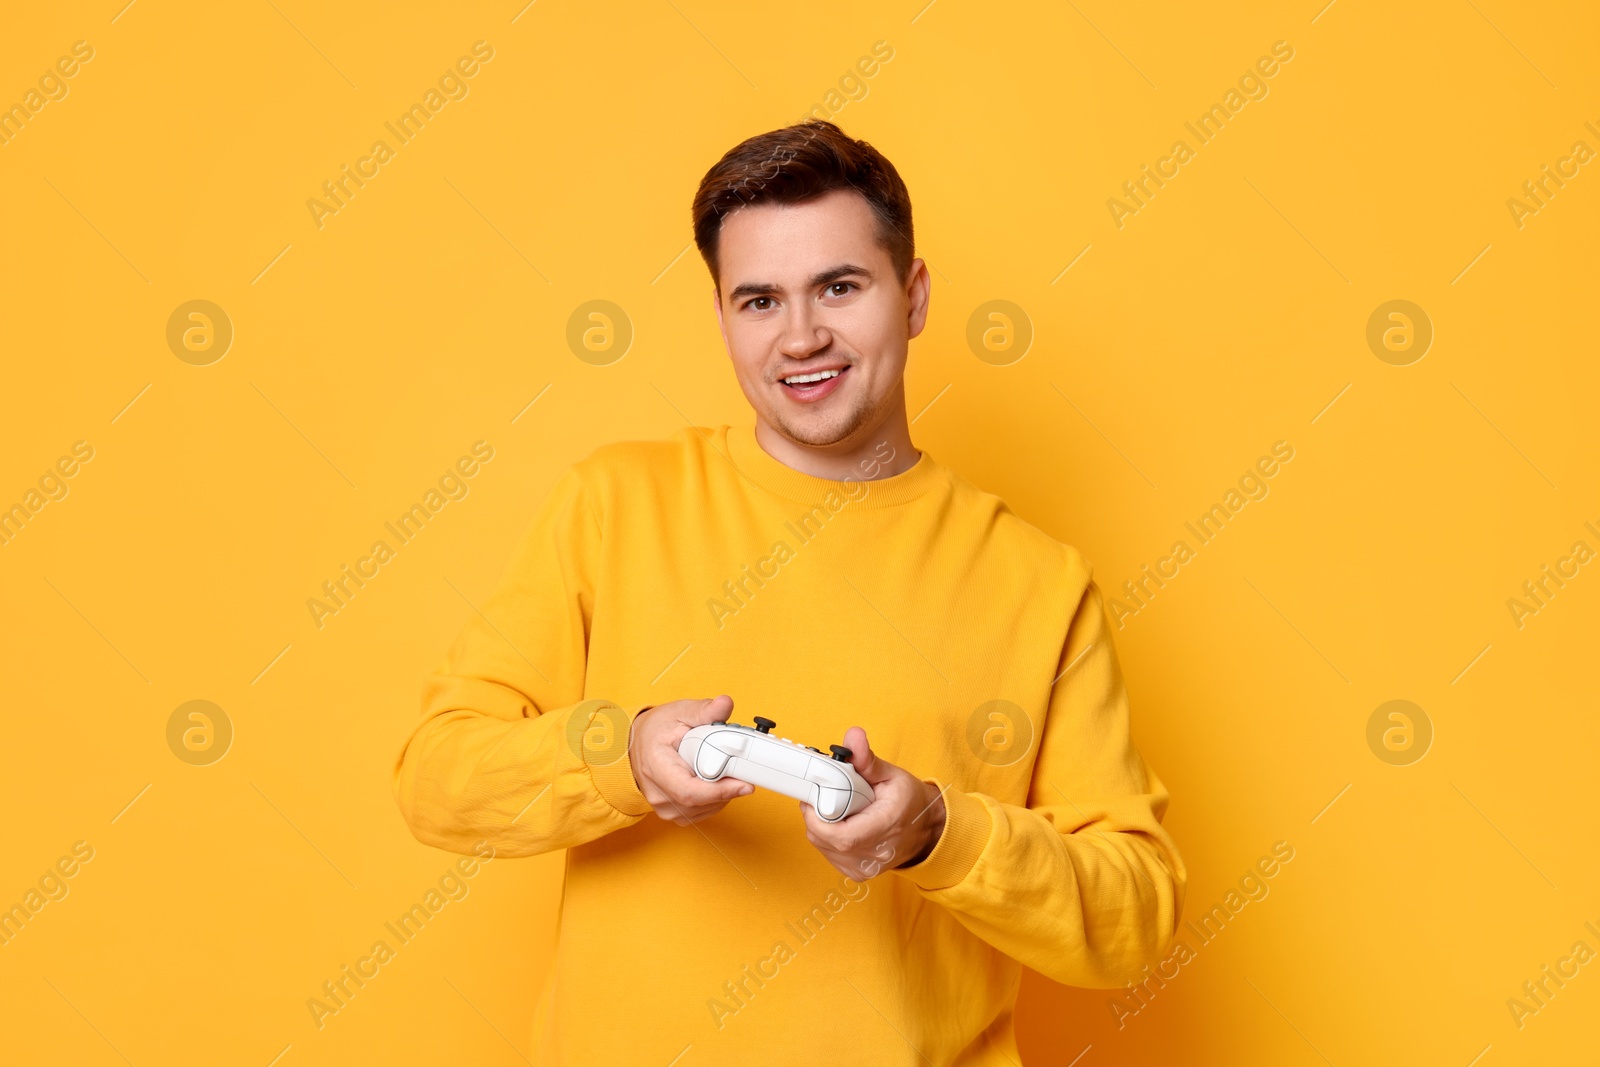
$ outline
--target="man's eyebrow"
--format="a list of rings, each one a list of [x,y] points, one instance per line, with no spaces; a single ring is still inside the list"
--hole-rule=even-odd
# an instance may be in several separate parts
[[[809,280],[808,287],[817,288],[851,275],[860,275],[870,279],[874,275],[866,268],[852,264],[842,264],[813,275]],[[728,298],[731,303],[747,297],[773,295],[783,292],[782,287],[773,283],[743,283],[730,291]]]

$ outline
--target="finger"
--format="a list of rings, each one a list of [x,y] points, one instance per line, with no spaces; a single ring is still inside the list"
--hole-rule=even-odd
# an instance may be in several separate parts
[[[843,855],[856,851],[860,826],[856,821],[859,815],[834,822],[829,822],[822,819],[811,805],[801,802],[801,808],[808,838],[814,846],[824,851]]]
[[[687,805],[700,805],[714,803],[725,803],[733,798],[750,794],[754,787],[738,779],[727,777],[714,781],[709,781],[699,778],[681,758],[674,763],[664,763],[654,776],[655,784],[676,803]]]
[[[879,801],[875,801],[855,814],[833,823],[822,820],[808,804],[802,806],[808,840],[817,848],[851,856],[876,856],[878,848],[898,837],[897,821],[889,806]]]
[[[682,720],[696,726],[728,721],[734,706],[731,696],[724,694],[712,698],[701,700],[689,708]]]
[[[861,777],[871,785],[875,786],[887,776],[887,768],[894,766],[886,761],[879,760],[871,748],[870,742],[864,729],[857,725],[846,730],[844,745],[852,754],[850,762],[852,766]]]
[[[710,816],[721,810],[725,805],[719,804],[707,806],[700,805],[684,806],[679,805],[668,798],[654,807],[660,817],[681,826],[689,826]]]
[[[895,796],[891,791],[879,789],[874,798],[852,814],[831,822],[824,820],[808,804],[805,808],[807,826],[823,827],[829,836],[836,839],[847,830],[851,833],[883,833],[895,822]]]
[[[723,810],[735,798],[724,798],[702,803],[690,803],[678,804],[674,801],[668,801],[676,805],[675,810],[683,814],[691,821],[700,821]],[[754,790],[747,783],[737,783],[747,790]],[[748,794],[747,793],[735,793],[735,797]]]
[[[694,768],[674,750],[670,755],[661,752],[661,759],[651,769],[651,775],[662,788],[686,794],[700,789],[703,798],[713,794],[703,791],[731,782],[740,781],[731,777],[719,777],[715,779],[705,779],[694,772]]]
[[[681,808],[670,800],[665,798],[650,802],[655,814],[662,820],[679,825],[687,825],[687,819]]]
[[[671,788],[666,789],[668,796],[673,802],[683,806],[698,807],[713,805],[724,805],[734,799],[750,795],[753,791],[753,786],[730,778],[714,783],[707,783],[696,780],[685,793],[675,793]]]
[[[647,801],[658,810],[687,810],[712,804],[720,806],[739,796],[749,795],[754,789],[746,783],[733,779],[725,779],[715,782],[705,782],[690,773],[680,779],[670,771],[643,778],[641,788]]]
[[[714,787],[738,780],[727,776],[713,780],[701,778],[690,763],[684,759],[676,750],[666,746],[652,763],[649,773],[660,787],[677,792],[691,792],[700,787]]]
[[[807,837],[814,846],[824,849],[836,849],[837,845],[834,839],[833,829],[834,824],[823,821],[811,805],[800,801],[800,807]]]

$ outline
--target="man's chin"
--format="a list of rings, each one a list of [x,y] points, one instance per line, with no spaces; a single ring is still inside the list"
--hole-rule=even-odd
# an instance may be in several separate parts
[[[864,421],[860,412],[850,412],[842,416],[837,414],[790,417],[776,412],[769,419],[769,424],[783,436],[796,444],[812,448],[828,448],[847,443],[859,430]]]

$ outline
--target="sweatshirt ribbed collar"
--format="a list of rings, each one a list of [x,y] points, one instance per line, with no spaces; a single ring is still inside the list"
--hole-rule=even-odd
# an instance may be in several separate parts
[[[713,443],[723,445],[734,465],[753,482],[772,493],[793,501],[809,504],[820,503],[830,492],[845,497],[851,509],[887,507],[902,504],[918,498],[946,480],[945,470],[925,448],[912,467],[896,475],[874,479],[838,480],[816,477],[794,469],[771,456],[760,446],[752,426],[721,426],[714,432]]]

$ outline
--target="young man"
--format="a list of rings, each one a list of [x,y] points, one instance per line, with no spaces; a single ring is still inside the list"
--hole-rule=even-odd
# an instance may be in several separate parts
[[[539,1064],[862,1064],[1000,1065],[1017,1062],[1011,1019],[1023,964],[1066,984],[1112,988],[1134,978],[1173,941],[1187,873],[1161,821],[1169,795],[1130,742],[1128,701],[1099,592],[1084,561],[911,444],[903,380],[909,340],[922,332],[929,307],[929,271],[914,255],[907,187],[882,154],[815,120],[746,140],[706,173],[693,204],[695,238],[714,280],[714,303],[734,372],[755,414],[754,426],[688,429],[668,441],[605,445],[564,473],[519,547],[500,588],[469,622],[424,689],[423,718],[396,766],[396,799],[419,841],[463,854],[485,841],[502,857],[567,850],[558,942],[535,1024]],[[733,780],[701,782],[676,751],[689,728],[730,719],[773,718],[784,736],[822,749],[841,740],[876,799],[833,825],[789,798]]]

